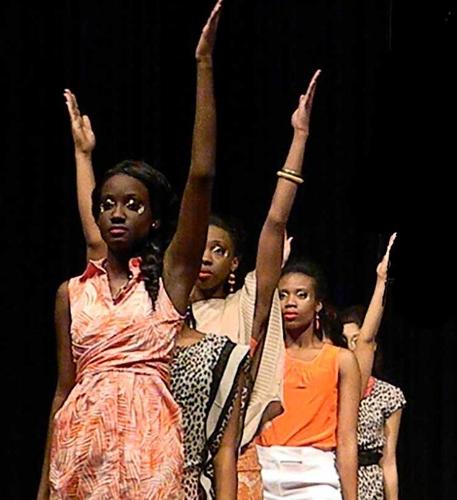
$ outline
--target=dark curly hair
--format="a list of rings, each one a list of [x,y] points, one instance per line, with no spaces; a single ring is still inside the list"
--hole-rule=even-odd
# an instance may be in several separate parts
[[[314,329],[317,337],[321,340],[323,340],[324,335],[335,345],[339,347],[347,347],[347,342],[343,334],[343,325],[339,317],[335,308],[329,304],[327,300],[328,290],[327,280],[321,268],[315,262],[302,260],[295,260],[286,265],[282,271],[281,276],[296,273],[306,275],[313,279],[314,283],[316,300],[321,301],[323,307],[319,313],[320,320],[319,327],[315,324]]]
[[[146,289],[154,307],[159,288],[159,279],[162,274],[163,262],[163,255],[175,232],[178,212],[178,201],[167,178],[162,173],[143,161],[126,160],[119,163],[107,171],[92,193],[92,211],[94,218],[98,221],[102,187],[109,178],[119,174],[128,175],[140,181],[148,190],[151,209],[153,216],[160,221],[159,227],[151,231],[146,239],[138,250],[137,255],[141,257],[141,270]]]

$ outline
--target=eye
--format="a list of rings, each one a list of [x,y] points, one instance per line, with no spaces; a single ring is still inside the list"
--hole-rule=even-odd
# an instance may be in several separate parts
[[[212,254],[218,257],[225,257],[228,255],[228,251],[225,249],[220,245],[215,245],[211,247],[211,250]]]
[[[303,291],[299,291],[298,293],[297,291],[297,297],[301,299],[306,299],[308,296],[309,295],[308,292]]]
[[[280,300],[284,300],[287,296],[287,293],[283,291],[280,291],[279,294],[279,298]]]
[[[115,205],[115,204],[114,200],[110,198],[107,198],[101,202],[100,205],[100,213],[111,210]]]
[[[140,214],[144,213],[145,209],[145,207],[143,203],[133,198],[129,198],[129,199],[126,204],[126,208],[139,214]]]

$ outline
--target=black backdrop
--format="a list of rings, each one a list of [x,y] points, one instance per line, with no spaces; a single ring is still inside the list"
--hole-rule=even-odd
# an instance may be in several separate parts
[[[216,50],[216,83],[219,119],[218,169],[214,200],[215,209],[242,218],[250,235],[244,268],[252,266],[256,239],[273,190],[275,174],[285,157],[291,137],[290,116],[314,69],[321,68],[305,162],[306,183],[301,189],[288,230],[295,236],[294,253],[305,253],[321,261],[328,273],[335,304],[367,303],[374,283],[377,258],[392,229],[400,232],[393,254],[392,274],[395,278],[381,335],[386,359],[386,377],[403,388],[408,400],[399,441],[399,468],[402,499],[452,499],[457,468],[456,453],[456,316],[452,286],[456,280],[454,230],[453,138],[455,109],[456,13],[452,2],[436,1],[425,4],[404,0],[226,0]],[[0,170],[3,265],[1,279],[1,364],[3,429],[1,498],[32,499],[38,482],[50,401],[55,381],[55,351],[52,315],[55,290],[60,281],[81,272],[84,265],[84,246],[77,213],[71,137],[62,91],[67,86],[77,94],[82,109],[90,115],[97,138],[95,165],[98,174],[122,158],[142,158],[163,169],[180,192],[188,165],[194,104],[194,49],[202,26],[211,7],[211,1],[140,0],[60,1],[56,8],[43,1],[32,6],[6,0],[0,8],[2,103],[1,163]]]

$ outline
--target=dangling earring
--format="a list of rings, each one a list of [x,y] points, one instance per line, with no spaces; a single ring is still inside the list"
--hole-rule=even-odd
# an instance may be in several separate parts
[[[228,281],[229,287],[229,292],[230,294],[234,293],[234,288],[236,281],[236,277],[234,272],[231,272],[229,275]]]
[[[315,317],[315,328],[316,332],[320,331],[320,317],[318,312],[316,312]]]

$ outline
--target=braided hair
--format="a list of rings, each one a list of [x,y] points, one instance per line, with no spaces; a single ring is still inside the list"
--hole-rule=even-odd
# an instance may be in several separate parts
[[[162,274],[163,266],[163,255],[174,234],[176,227],[178,208],[177,198],[173,192],[170,183],[162,173],[143,161],[124,160],[107,171],[100,182],[96,186],[92,194],[92,211],[94,218],[98,221],[102,187],[108,179],[116,175],[122,174],[130,176],[140,181],[148,189],[149,201],[154,218],[160,221],[159,227],[151,230],[149,234],[137,250],[137,254],[141,259],[141,272],[145,287],[151,299],[154,308],[159,288],[159,279]]]

